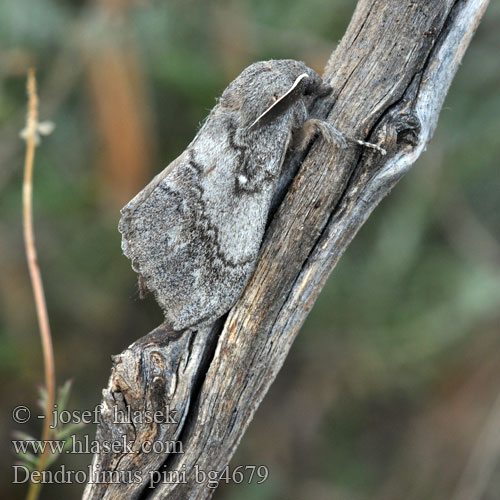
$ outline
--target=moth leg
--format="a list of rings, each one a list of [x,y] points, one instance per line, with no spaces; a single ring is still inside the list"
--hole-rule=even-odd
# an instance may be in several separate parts
[[[141,275],[139,273],[138,278],[138,283],[139,295],[140,299],[145,299],[148,294],[150,290],[148,288],[146,283],[146,279]]]
[[[346,137],[347,140],[370,149],[373,149],[377,151],[382,155],[386,155],[387,151],[383,148],[375,144],[356,139],[350,137]]]
[[[319,133],[330,143],[342,148],[347,148],[347,143],[343,134],[332,125],[322,120],[312,118],[305,121],[299,129],[294,130],[292,140],[291,148],[300,151],[304,150],[315,135]]]
[[[316,133],[320,133],[326,141],[341,148],[347,148],[347,142],[353,142],[360,145],[377,151],[383,155],[386,155],[386,150],[375,144],[348,137],[341,132],[328,122],[318,119],[312,118],[307,120],[306,120],[300,129],[294,132],[292,148],[298,150],[304,150]]]

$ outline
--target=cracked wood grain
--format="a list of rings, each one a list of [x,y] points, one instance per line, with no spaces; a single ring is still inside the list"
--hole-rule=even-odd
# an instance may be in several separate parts
[[[317,139],[304,157],[286,159],[292,171],[298,170],[272,220],[262,246],[256,271],[243,295],[227,316],[212,326],[198,331],[170,332],[162,325],[114,358],[111,378],[103,393],[103,409],[97,435],[98,441],[128,437],[133,447],[122,453],[95,454],[92,470],[137,473],[143,482],[88,483],[83,499],[151,499],[194,500],[210,498],[214,491],[195,481],[194,466],[207,470],[221,470],[229,461],[255,412],[282,365],[297,333],[329,275],[352,239],[376,206],[389,192],[422,153],[433,134],[441,107],[456,70],[487,5],[487,0],[434,1],[360,0],[345,35],[328,62],[323,78],[334,87],[334,99],[315,110],[316,115],[326,119],[347,135],[380,144],[389,152],[385,157],[358,147],[337,149]],[[114,409],[142,411],[167,408],[176,410],[177,424],[120,424],[113,421]],[[141,444],[153,440],[182,443],[182,453],[140,453]],[[169,483],[159,481],[150,489],[148,473],[163,474],[176,470],[185,472],[185,480]]]

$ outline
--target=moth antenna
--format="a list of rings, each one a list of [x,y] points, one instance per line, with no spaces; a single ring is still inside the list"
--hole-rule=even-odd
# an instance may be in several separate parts
[[[292,95],[299,85],[302,80],[309,77],[308,73],[303,73],[298,76],[288,91],[284,94],[254,120],[254,122],[247,129],[252,130],[261,120],[264,123],[266,123],[265,117],[272,118],[272,116],[278,116],[282,112],[290,106],[286,101]]]

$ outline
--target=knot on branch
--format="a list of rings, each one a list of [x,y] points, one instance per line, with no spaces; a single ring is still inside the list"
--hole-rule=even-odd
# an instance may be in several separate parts
[[[383,143],[389,154],[405,153],[409,153],[419,146],[424,139],[421,134],[422,130],[422,124],[420,119],[415,110],[420,84],[422,77],[422,73],[418,72],[414,76],[400,99],[389,108],[376,127],[374,134],[377,138],[383,139]]]
[[[418,145],[421,129],[421,124],[419,119],[413,111],[411,111],[403,114],[400,114],[393,125],[396,137],[396,142],[399,146],[403,145],[407,145],[411,147],[415,147]]]
[[[409,153],[419,145],[423,139],[421,136],[422,126],[421,122],[414,109],[405,103],[402,110],[400,106],[392,108],[377,129],[374,135],[384,138],[383,143],[389,154],[405,153]]]

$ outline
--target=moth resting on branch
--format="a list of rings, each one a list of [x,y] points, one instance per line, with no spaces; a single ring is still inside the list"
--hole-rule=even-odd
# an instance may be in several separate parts
[[[318,131],[327,142],[346,148],[346,138],[329,123],[310,116],[309,110],[314,99],[328,97],[332,90],[318,74],[301,62],[293,60],[272,60],[251,64],[225,90],[196,136],[183,153],[159,174],[123,208],[119,226],[124,254],[131,259],[133,268],[140,276],[141,285],[153,292],[170,326],[175,330],[208,325],[227,312],[241,295],[252,276],[285,156],[289,149],[303,150]],[[372,148],[383,154],[384,150],[378,146],[358,140],[348,139],[358,144]]]

